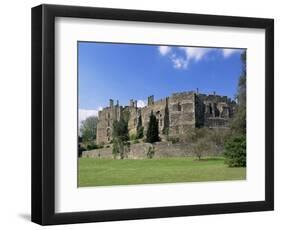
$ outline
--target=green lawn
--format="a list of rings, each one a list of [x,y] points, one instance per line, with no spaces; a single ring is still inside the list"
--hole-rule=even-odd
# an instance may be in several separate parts
[[[224,158],[207,158],[199,161],[191,157],[184,157],[180,158],[151,159],[137,160],[131,160],[127,159],[123,160],[103,159],[85,158],[79,158],[79,186],[98,186],[119,185],[142,184],[167,183],[180,182],[210,181],[231,180],[242,180],[246,179],[246,168],[230,168],[224,164]]]

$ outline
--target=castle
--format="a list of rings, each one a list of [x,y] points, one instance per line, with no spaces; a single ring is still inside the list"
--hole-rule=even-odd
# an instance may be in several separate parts
[[[168,97],[155,101],[153,95],[148,97],[147,104],[145,107],[141,108],[137,106],[137,101],[131,100],[130,101],[128,106],[120,106],[118,101],[114,106],[114,102],[111,98],[109,102],[109,107],[104,108],[98,113],[97,136],[97,144],[109,143],[112,139],[113,120],[119,120],[122,115],[127,114],[129,135],[136,134],[139,120],[141,119],[145,134],[147,129],[151,112],[155,115],[159,123],[159,134],[163,134],[163,129],[168,128],[169,132],[169,136],[177,136],[184,133],[187,130],[191,128],[201,127],[218,128],[225,128],[228,126],[229,120],[235,112],[236,104],[235,102],[226,96],[220,96],[215,93],[209,95],[193,92],[187,92],[175,93]]]

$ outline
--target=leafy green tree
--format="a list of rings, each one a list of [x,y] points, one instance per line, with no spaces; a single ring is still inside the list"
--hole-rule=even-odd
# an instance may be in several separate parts
[[[113,132],[112,134],[114,140],[114,138],[118,138],[122,141],[127,141],[129,140],[128,123],[122,118],[121,117],[120,121],[115,120],[113,123]]]
[[[112,132],[113,140],[113,144],[112,153],[114,157],[115,160],[119,154],[120,155],[120,159],[124,159],[125,155],[125,154],[129,149],[130,145],[128,141],[129,139],[128,124],[121,116],[121,118],[118,122],[116,119],[113,123],[113,134]]]
[[[156,117],[153,113],[152,110],[150,116],[149,120],[147,132],[146,137],[146,141],[150,143],[154,143],[155,142],[160,141],[159,132],[158,121]]]
[[[142,118],[140,115],[138,119],[137,129],[137,133],[136,138],[139,139],[143,138],[144,134],[143,135],[144,127],[142,125]]]
[[[242,136],[235,136],[231,138],[227,141],[225,145],[225,149],[224,154],[226,158],[226,165],[227,163],[229,167],[246,167],[246,136],[244,135],[240,135]]]
[[[238,84],[238,88],[236,98],[238,102],[237,110],[235,113],[232,123],[231,127],[233,131],[238,133],[241,134],[246,134],[246,51],[244,51],[241,55],[242,68],[242,72],[240,76]]]
[[[97,126],[98,118],[94,116],[93,116],[86,118],[81,124],[80,131],[83,141],[83,142],[92,141],[96,139]]]
[[[233,135],[226,143],[224,147],[224,154],[226,158],[226,162],[229,167],[246,167],[246,50],[241,54],[242,68],[242,72],[239,79],[238,86],[237,95],[236,97],[238,102],[237,109],[234,116],[231,126],[231,128]]]

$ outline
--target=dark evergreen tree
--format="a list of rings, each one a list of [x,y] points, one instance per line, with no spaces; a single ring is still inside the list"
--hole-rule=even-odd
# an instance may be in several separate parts
[[[150,119],[149,120],[147,133],[146,137],[146,141],[150,143],[154,143],[155,142],[160,141],[159,134],[158,121],[156,117],[153,113],[153,111],[151,111]]]
[[[140,115],[138,119],[137,129],[137,133],[136,138],[138,139],[143,138],[143,131],[144,129],[142,125],[142,119]]]
[[[240,135],[242,136],[235,136],[228,140],[225,144],[225,149],[224,154],[226,158],[225,161],[228,165],[230,167],[246,167],[246,136],[244,135]]]
[[[169,112],[167,102],[165,107],[164,114],[164,125],[162,133],[163,131],[163,134],[168,135],[169,133]]]

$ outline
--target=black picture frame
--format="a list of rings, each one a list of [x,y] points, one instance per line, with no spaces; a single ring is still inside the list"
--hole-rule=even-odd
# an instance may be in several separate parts
[[[32,204],[31,210],[33,222],[43,225],[65,224],[91,222],[124,220],[150,218],[157,218],[214,214],[245,212],[274,210],[274,204],[274,20],[270,19],[239,17],[178,13],[101,8],[54,5],[40,5],[32,8]],[[219,26],[247,28],[258,28],[265,29],[265,94],[265,109],[266,124],[265,131],[265,200],[263,201],[193,205],[113,210],[64,213],[55,213],[55,45],[55,29],[55,17],[62,17],[117,20],[162,23],[185,24]]]

